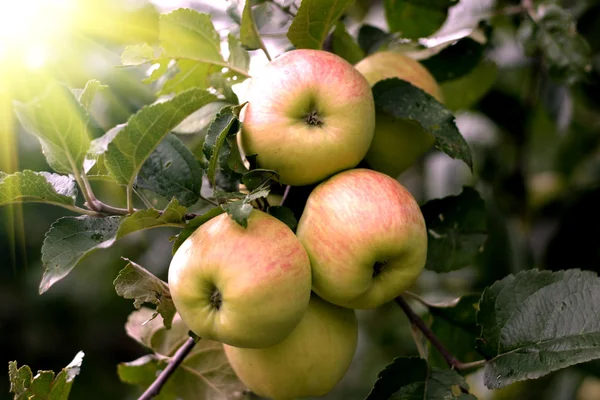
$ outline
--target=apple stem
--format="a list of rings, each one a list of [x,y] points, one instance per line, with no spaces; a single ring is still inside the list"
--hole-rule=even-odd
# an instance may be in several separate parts
[[[156,379],[138,399],[139,400],[149,400],[157,396],[164,385],[177,368],[183,361],[200,339],[199,337],[189,337],[183,345],[181,346],[170,360],[167,366],[159,375]]]
[[[395,300],[396,302],[402,309],[413,326],[416,326],[438,351],[441,354],[445,361],[451,369],[462,370],[483,366],[488,361],[484,360],[468,363],[464,363],[456,359],[434,333],[430,329],[425,323],[413,310],[402,296],[398,296]]]

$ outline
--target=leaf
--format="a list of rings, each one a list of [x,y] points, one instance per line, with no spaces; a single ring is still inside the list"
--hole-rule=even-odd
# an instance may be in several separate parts
[[[221,148],[227,145],[226,141],[227,137],[236,133],[239,129],[239,115],[243,105],[237,106],[227,106],[220,110],[215,119],[209,127],[208,132],[203,147],[203,152],[208,163],[206,172],[209,182],[215,187],[215,182],[218,163],[220,156],[225,157],[225,165],[227,165],[227,158],[229,155],[229,150],[225,153],[220,152]]]
[[[482,328],[478,348],[489,360],[485,367],[484,382],[488,388],[496,389],[527,379],[535,379],[557,370],[576,364],[600,358],[600,321],[597,311],[600,306],[600,281],[594,272],[571,269],[557,272],[530,270],[508,276],[485,289],[481,299],[476,321]]]
[[[129,263],[119,273],[113,284],[118,295],[127,299],[134,299],[134,307],[139,310],[144,303],[151,303],[157,306],[155,315],[161,314],[166,329],[171,329],[172,322],[176,312],[167,283],[161,280],[141,266],[134,262],[126,259]]]
[[[215,101],[217,102],[210,103],[193,113],[175,128],[173,130],[174,133],[181,134],[196,134],[198,133],[205,136],[209,125],[216,117],[219,110],[229,104],[223,101]]]
[[[178,234],[174,242],[172,253],[174,254],[183,242],[199,227],[203,224],[207,222],[211,219],[223,213],[225,210],[219,206],[212,209],[200,216],[198,216],[188,222],[187,226]]]
[[[479,307],[480,294],[470,294],[461,297],[448,306],[430,306],[429,310],[433,320],[430,327],[434,334],[442,341],[449,352],[462,362],[471,362],[480,360],[484,358],[475,351],[475,342],[481,330],[476,326],[476,313]],[[440,368],[448,368],[447,364],[441,355],[434,346],[429,346],[429,365]]]
[[[255,169],[248,172],[243,175],[242,180],[243,183],[249,191],[253,191],[258,188],[265,185],[271,181],[278,182],[279,176],[278,172],[273,170],[261,169]]]
[[[18,119],[26,130],[39,138],[44,153],[50,166],[57,172],[78,174],[83,165],[84,160],[90,144],[90,133],[89,116],[83,106],[79,103],[70,90],[60,84],[52,84],[42,95],[27,103],[15,102],[14,106]]]
[[[13,203],[22,202],[37,202],[58,205],[74,206],[77,196],[77,189],[75,181],[71,177],[45,172],[37,172],[26,170],[10,175],[0,176],[0,206]]]
[[[445,48],[434,56],[422,61],[422,63],[439,83],[456,79],[466,75],[474,69],[481,61],[484,53],[485,45],[468,37],[467,37]]]
[[[429,371],[425,360],[414,357],[412,358],[396,358],[378,374],[378,380],[365,400],[408,400],[415,399],[433,400],[444,399],[477,400],[473,395],[460,394],[460,388],[467,390],[468,386],[463,378],[455,371],[444,371],[436,369]]]
[[[245,388],[237,378],[226,358],[222,344],[215,342],[201,339],[169,379],[156,398],[158,400],[173,400],[186,398],[196,398],[210,400],[218,400],[241,399],[245,398],[243,394]],[[127,333],[133,338],[151,349],[155,354],[147,355],[128,363],[120,363],[117,370],[120,379],[127,383],[141,385],[145,387],[149,386],[156,378],[157,373],[165,368],[169,359],[174,353],[188,338],[188,329],[177,314],[174,318],[172,328],[167,331],[163,325],[160,316],[150,321],[153,311],[147,308],[143,308],[130,315],[126,327]]]
[[[39,289],[41,295],[54,284],[65,277],[75,266],[82,257],[94,249],[110,247],[114,242],[121,217],[112,217],[100,218],[84,216],[77,217],[63,217],[54,222],[46,234],[42,249],[42,260],[45,270]]]
[[[365,54],[361,47],[358,44],[346,30],[344,24],[339,20],[333,33],[332,44],[333,52],[343,58],[351,64],[355,64],[364,58]]]
[[[530,16],[533,20],[533,24],[524,24],[520,31],[520,38],[523,43],[528,54],[533,55],[538,49],[542,53],[551,76],[557,80],[571,85],[586,79],[592,69],[591,62],[591,50],[589,44],[577,31],[576,22],[570,13],[556,4],[544,4],[538,6]]]
[[[358,43],[360,47],[366,55],[371,54],[377,51],[384,43],[390,39],[391,35],[374,26],[367,24],[365,24],[360,27],[358,34]]]
[[[168,134],[144,163],[141,168],[134,183],[134,187],[149,190],[167,199],[176,198],[182,206],[187,207],[191,206],[199,200],[202,183],[202,171],[201,164],[187,147],[174,134]]]
[[[167,134],[190,114],[205,105],[216,100],[215,96],[206,91],[198,89],[191,89],[176,96],[172,99],[143,108],[130,118],[126,126],[120,131],[116,135],[109,145],[105,155],[106,167],[119,183],[130,185],[145,161],[152,153]]]
[[[296,48],[321,49],[325,40],[331,29],[340,17],[344,11],[352,2],[352,0],[303,0],[289,29],[287,35],[288,38]]]
[[[252,14],[252,0],[246,0],[242,14],[240,29],[240,39],[242,44],[246,49],[251,50],[255,50],[260,49],[264,47],[261,37],[259,33]]]
[[[428,36],[435,32],[442,25],[446,19],[449,7],[457,2],[455,1],[425,2],[420,1],[400,0],[385,0],[384,3],[385,14],[388,26],[391,32],[397,32],[401,34],[403,38],[416,39]]]
[[[84,353],[80,351],[70,363],[55,376],[54,371],[38,371],[34,377],[31,370],[27,365],[17,368],[16,361],[9,362],[9,370],[10,392],[14,394],[14,400],[26,400],[30,399],[35,400],[47,399],[56,400],[67,400],[75,377],[79,374],[83,359]]]
[[[193,88],[205,89],[210,87],[210,76],[222,68],[208,63],[204,63],[193,60],[182,59],[177,62],[178,72],[164,83],[158,94],[160,95],[173,93],[177,94]]]
[[[159,39],[167,57],[174,58],[185,58],[194,59],[199,61],[223,63],[224,62],[220,49],[220,38],[213,25],[209,14],[200,13],[194,10],[181,8],[166,14],[161,14],[159,21]]]
[[[248,71],[250,64],[250,57],[247,51],[242,46],[242,44],[238,38],[231,34],[228,34],[228,43],[229,55],[228,64],[233,66],[240,70],[244,71]]]
[[[291,230],[295,232],[298,224],[298,222],[293,212],[289,208],[282,206],[270,206],[266,212],[271,215],[278,219],[287,225]]]
[[[85,109],[89,111],[92,101],[95,96],[99,91],[104,90],[109,86],[101,84],[97,79],[91,79],[86,83],[85,87],[81,91],[76,94],[77,99],[82,105]]]
[[[242,227],[247,228],[247,221],[253,209],[252,205],[247,202],[243,200],[240,200],[230,203],[222,205],[222,207],[232,219]]]
[[[116,234],[116,239],[120,239],[126,235],[138,231],[158,227],[165,227],[170,226],[181,227],[184,220],[187,209],[179,204],[177,199],[173,198],[162,212],[154,209],[148,209],[137,211],[126,217],[122,220]]]
[[[428,234],[428,251],[426,268],[438,272],[447,272],[473,265],[476,257],[482,252],[483,246],[487,238],[487,220],[484,202],[476,190],[469,187],[464,187],[462,192],[457,196],[451,196],[440,199],[435,199],[428,202],[421,208],[426,223]]]
[[[150,62],[155,59],[155,49],[147,43],[131,45],[126,46],[121,56],[121,61],[122,65],[127,66],[135,66]]]
[[[410,119],[419,123],[421,127],[434,136],[436,140],[436,147],[451,157],[465,162],[473,170],[472,157],[469,147],[456,126],[453,114],[431,96],[408,82],[394,78],[380,81],[373,86],[373,92],[376,108],[396,118]]]

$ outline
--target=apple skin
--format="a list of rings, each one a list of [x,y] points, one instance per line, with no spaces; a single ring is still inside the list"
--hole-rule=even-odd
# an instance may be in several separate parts
[[[259,167],[279,171],[281,183],[295,186],[306,185],[318,182],[340,171],[354,167],[364,158],[372,140],[375,124],[375,112],[373,96],[369,83],[353,66],[339,56],[324,51],[300,49],[285,53],[268,64],[251,80],[246,95],[247,104],[241,116],[243,121],[240,142],[244,155],[256,154]]]
[[[294,234],[285,224],[273,217],[258,210],[253,210],[248,221],[248,226],[245,230],[226,214],[221,214],[198,228],[178,249],[171,262],[168,275],[170,291],[177,310],[188,327],[200,337],[241,347],[258,348],[269,347],[281,341],[290,334],[300,321],[307,308],[311,292],[311,274],[309,260],[305,251]]]
[[[358,337],[358,326],[354,310],[335,306],[313,294],[306,313],[297,328],[282,342],[272,347],[264,349],[243,349],[224,345],[225,353],[232,367],[242,382],[256,394],[278,400],[294,399],[300,397],[315,397],[325,395],[341,380],[349,367],[356,349]]]
[[[369,150],[365,158],[370,167],[380,172],[396,177],[411,166],[435,144],[435,138],[423,129],[417,122],[409,120],[399,120],[383,113],[377,113],[374,137]],[[405,55],[389,51],[375,53],[365,58],[355,65],[356,69],[373,85],[382,79],[398,78],[409,82],[442,102],[442,92],[435,79],[424,66],[417,61]]]
[[[296,234],[305,248],[311,261],[313,281],[313,291],[326,300],[337,305],[353,308],[375,308],[395,298],[414,283],[424,267],[427,254],[427,236],[424,218],[417,203],[409,191],[394,179],[382,173],[367,169],[354,169],[337,174],[316,187],[309,197],[299,222]]]

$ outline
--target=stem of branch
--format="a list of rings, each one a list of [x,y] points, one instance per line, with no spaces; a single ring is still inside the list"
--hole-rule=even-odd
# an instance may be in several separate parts
[[[133,203],[133,187],[130,183],[126,188],[127,204],[127,209],[129,214],[131,214],[134,212]]]
[[[290,185],[287,185],[284,191],[281,202],[280,201],[280,206],[283,206],[289,194],[291,187]]]
[[[157,378],[137,400],[149,400],[158,395],[163,387],[179,365],[180,365],[196,344],[200,338],[189,337],[186,341],[177,351],[171,359],[165,369],[161,372]]]
[[[84,172],[79,173],[78,171],[74,171],[74,176],[77,183],[80,189],[85,200],[86,204],[90,210],[95,211],[100,211],[95,208],[96,199],[94,195],[88,180]]]

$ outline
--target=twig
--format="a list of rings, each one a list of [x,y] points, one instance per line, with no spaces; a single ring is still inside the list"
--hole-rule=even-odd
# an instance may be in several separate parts
[[[189,354],[200,338],[189,337],[186,341],[177,351],[171,359],[165,369],[161,372],[157,378],[137,400],[149,400],[157,396],[164,385],[177,368],[183,361],[188,354]]]
[[[287,185],[285,189],[283,194],[282,199],[279,205],[282,206],[283,206],[289,194],[291,187],[290,185]]]
[[[133,201],[133,186],[134,185],[130,184],[126,186],[127,206],[128,213],[132,214],[134,212]]]
[[[142,190],[137,190],[134,188],[133,190],[136,195],[143,201],[147,208],[151,209],[155,209],[154,205],[150,202],[148,198],[140,191]]]

